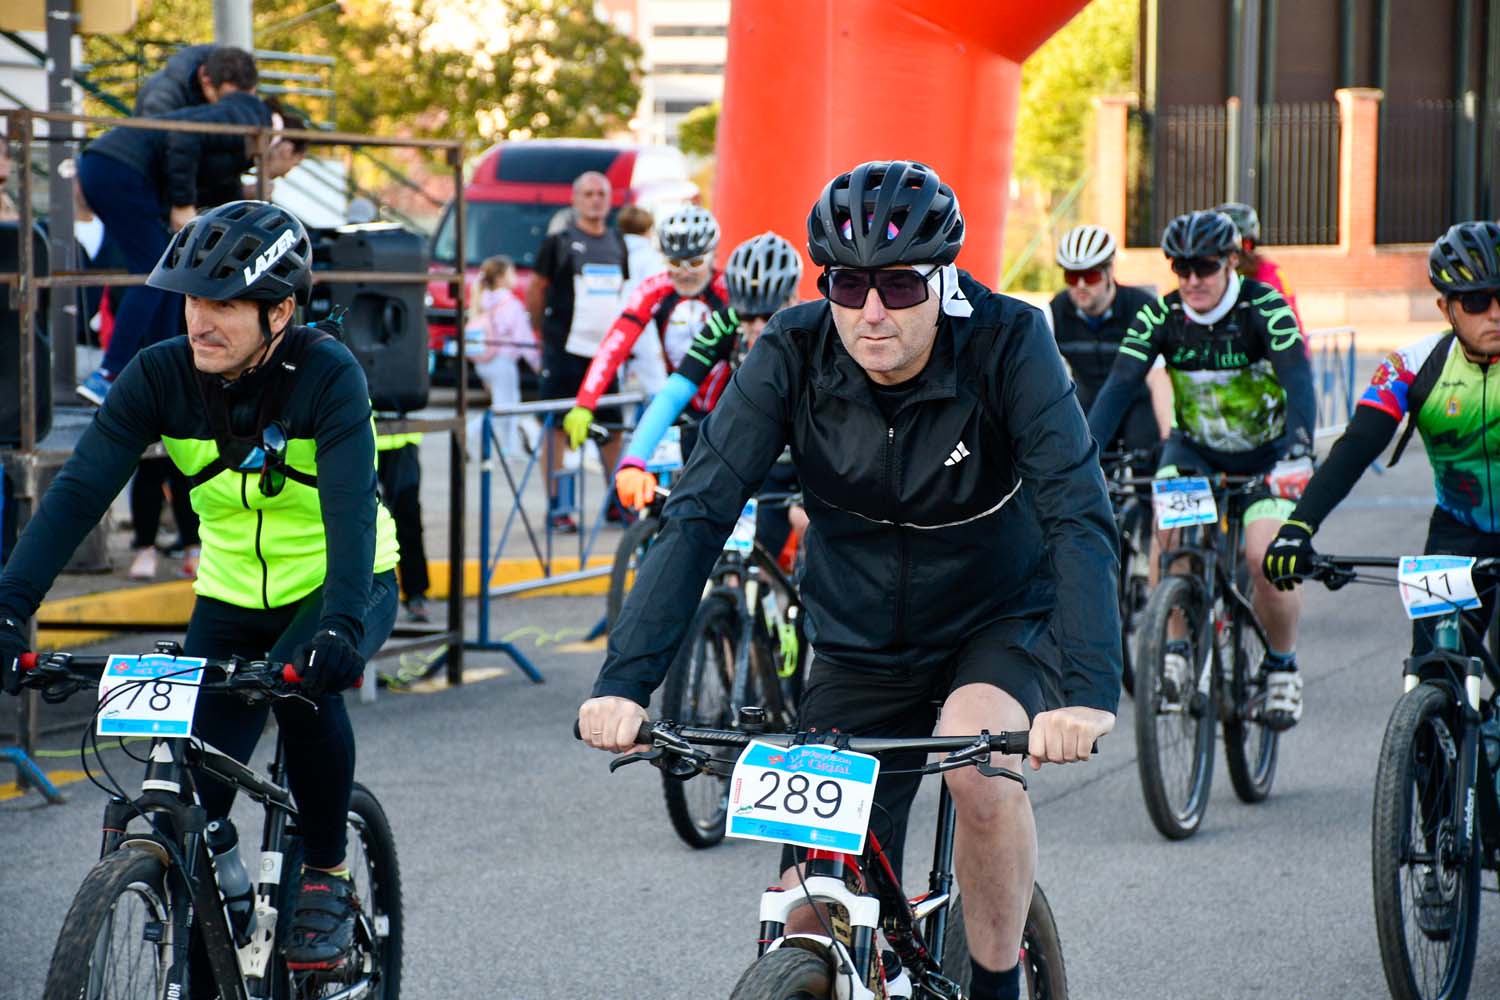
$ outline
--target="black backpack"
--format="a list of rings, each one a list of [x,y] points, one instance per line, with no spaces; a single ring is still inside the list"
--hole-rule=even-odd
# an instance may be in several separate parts
[[[1421,409],[1440,376],[1455,337],[1451,329],[1439,341],[1420,367],[1408,391],[1406,424],[1386,468],[1392,468],[1399,460],[1416,428],[1417,419]]]

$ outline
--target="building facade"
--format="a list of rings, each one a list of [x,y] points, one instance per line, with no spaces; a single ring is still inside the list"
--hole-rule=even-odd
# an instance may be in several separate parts
[[[730,5],[729,0],[604,0],[602,5],[613,24],[641,44],[645,59],[641,104],[633,126],[638,141],[676,144],[678,124],[687,113],[722,98]]]

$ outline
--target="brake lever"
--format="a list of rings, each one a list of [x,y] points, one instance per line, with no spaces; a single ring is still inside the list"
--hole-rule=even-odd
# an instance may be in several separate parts
[[[648,751],[633,752],[613,759],[609,765],[609,771],[612,773],[624,766],[643,761],[649,762],[654,765],[666,754],[663,749],[658,748]]]

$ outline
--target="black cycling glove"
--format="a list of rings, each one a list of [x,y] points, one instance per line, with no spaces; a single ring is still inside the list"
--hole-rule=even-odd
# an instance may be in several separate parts
[[[0,616],[0,689],[9,694],[20,694],[22,675],[18,658],[29,650],[28,632],[22,623],[12,618]]]
[[[1263,569],[1266,577],[1278,590],[1289,591],[1313,570],[1312,564],[1317,555],[1311,543],[1312,533],[1310,527],[1293,519],[1283,523],[1264,558]]]
[[[342,635],[333,629],[321,628],[311,640],[299,647],[296,666],[301,678],[301,686],[304,692],[313,696],[341,691],[355,685],[363,675],[365,661],[356,648]]]

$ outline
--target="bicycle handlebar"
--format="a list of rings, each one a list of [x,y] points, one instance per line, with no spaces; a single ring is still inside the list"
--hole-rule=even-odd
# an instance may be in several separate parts
[[[1361,555],[1352,556],[1318,555],[1312,561],[1312,570],[1306,576],[1324,584],[1331,590],[1336,590],[1358,578],[1357,568],[1397,569],[1402,557]],[[1470,572],[1474,575],[1500,581],[1500,558],[1479,558]]]
[[[836,732],[756,733],[685,726],[663,721],[653,723],[648,720],[641,723],[636,736],[636,743],[649,745],[674,737],[683,743],[730,748],[747,746],[753,739],[785,747],[799,744],[832,746],[860,753],[877,753],[901,750],[935,752],[967,749],[987,737],[989,750],[1005,755],[1026,755],[1029,741],[1029,730],[1007,731],[977,735],[912,738],[848,737]],[[573,724],[574,739],[583,739],[577,720]]]
[[[283,686],[296,686],[302,679],[294,664],[268,661],[224,660],[205,660],[203,670],[222,675],[222,679],[200,685],[206,690],[241,690],[254,686],[271,692]],[[104,670],[110,657],[106,655],[79,655],[67,653],[43,653],[27,652],[18,657],[23,685],[38,686],[59,680],[94,681]],[[361,687],[362,677],[354,687]]]

